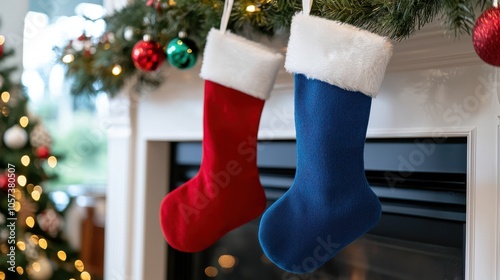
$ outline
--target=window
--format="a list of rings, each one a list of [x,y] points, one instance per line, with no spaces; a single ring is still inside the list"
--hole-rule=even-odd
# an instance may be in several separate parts
[[[58,57],[53,47],[64,47],[69,40],[77,38],[83,34],[96,38],[104,32],[105,22],[101,19],[104,14],[103,0],[67,0],[63,1],[59,0],[42,1],[30,0],[29,11],[25,19],[22,82],[30,98],[30,110],[41,119],[42,123],[53,139],[52,153],[60,155],[57,171],[57,179],[53,181],[47,186],[50,190],[61,189],[80,192],[84,189],[92,191],[104,191],[107,171],[106,150],[106,138],[105,123],[108,110],[108,102],[107,95],[103,93],[90,97],[86,95],[75,97],[70,94],[71,80],[64,76],[64,65],[58,62]]]

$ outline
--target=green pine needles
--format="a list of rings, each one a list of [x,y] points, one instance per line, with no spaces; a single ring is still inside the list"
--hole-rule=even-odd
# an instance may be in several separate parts
[[[194,40],[200,49],[204,47],[206,34],[213,27],[219,27],[224,4],[223,0],[155,0],[153,6],[147,6],[145,0],[139,0],[106,18],[107,32],[94,46],[92,54],[74,51],[69,47],[59,50],[62,57],[69,53],[74,54],[74,60],[68,64],[67,75],[74,78],[72,93],[77,94],[93,94],[103,91],[113,96],[121,89],[126,81],[132,78],[137,79],[139,88],[145,85],[158,86],[162,81],[157,73],[145,73],[136,69],[130,57],[131,51],[136,42],[142,39],[143,34],[148,34],[163,46],[178,35],[179,31],[185,31],[190,39]],[[405,40],[426,24],[435,20],[441,21],[447,30],[458,36],[471,33],[478,12],[490,6],[489,1],[447,0],[317,0],[313,3],[312,14],[324,18],[345,22],[390,38],[394,40]],[[278,33],[283,34],[288,29],[293,15],[301,9],[301,0],[235,0],[228,28],[234,33],[249,37],[253,34],[264,34],[270,36]],[[113,74],[111,70],[118,64],[122,70],[119,75]]]

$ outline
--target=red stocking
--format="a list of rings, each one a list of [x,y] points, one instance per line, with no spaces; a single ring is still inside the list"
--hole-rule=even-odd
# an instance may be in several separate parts
[[[246,223],[260,215],[265,209],[266,200],[264,192],[259,180],[256,162],[256,142],[259,123],[265,99],[269,97],[276,75],[282,61],[282,56],[262,46],[229,33],[224,34],[214,28],[208,35],[201,75],[205,80],[203,127],[202,163],[198,174],[186,183],[168,194],[161,203],[160,216],[161,227],[167,242],[176,249],[187,252],[196,252],[207,248],[228,232]]]

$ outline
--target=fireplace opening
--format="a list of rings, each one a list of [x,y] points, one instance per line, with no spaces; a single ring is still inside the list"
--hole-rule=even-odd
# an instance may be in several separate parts
[[[383,213],[379,224],[366,234],[345,248],[337,255],[316,271],[307,275],[294,275],[278,268],[267,259],[260,247],[257,235],[260,218],[230,232],[208,249],[198,253],[182,253],[168,246],[167,255],[167,280],[189,280],[212,279],[237,280],[313,279],[322,280],[330,279],[363,280],[460,280],[465,278],[466,203],[467,191],[467,137],[450,138],[397,138],[367,139],[365,149],[365,168],[368,182],[381,201]],[[295,141],[260,141],[258,145],[258,163],[261,182],[265,189],[269,206],[287,191],[293,181],[296,166]],[[170,191],[181,185],[197,173],[201,159],[201,142],[179,142],[172,143],[171,174]]]

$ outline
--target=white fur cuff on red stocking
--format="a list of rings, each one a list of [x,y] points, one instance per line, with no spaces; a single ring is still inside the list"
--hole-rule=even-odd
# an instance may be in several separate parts
[[[208,34],[200,76],[204,79],[209,80],[240,91],[260,99],[264,100],[268,99],[276,78],[277,73],[283,62],[283,56],[275,50],[266,47],[260,44],[228,32],[224,33],[216,29],[212,29]]]

